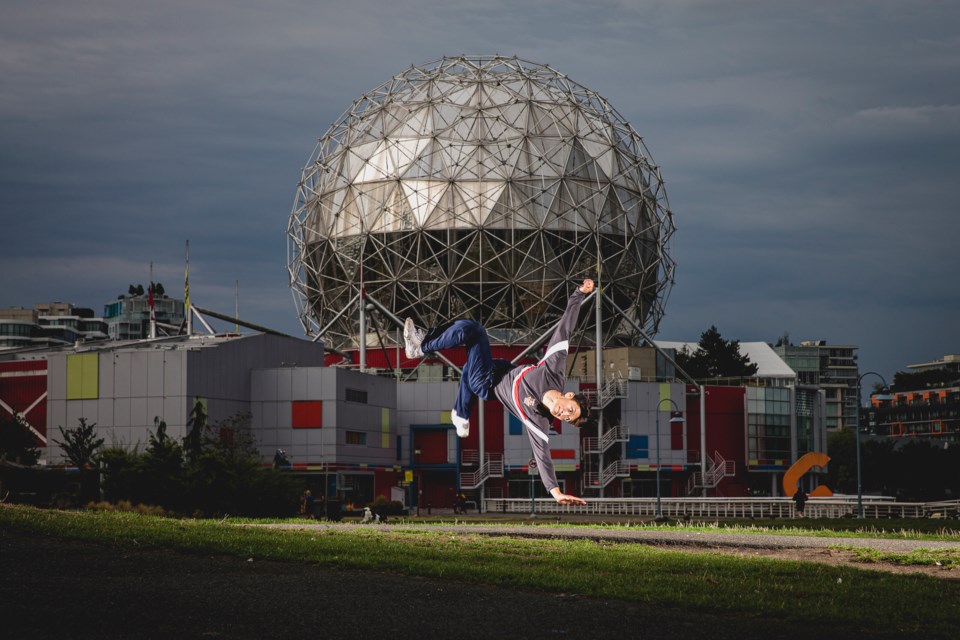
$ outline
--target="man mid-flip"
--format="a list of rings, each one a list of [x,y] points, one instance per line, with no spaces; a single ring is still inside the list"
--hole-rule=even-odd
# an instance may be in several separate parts
[[[425,332],[416,326],[411,318],[405,319],[404,332],[406,356],[411,359],[422,358],[425,354],[462,346],[467,347],[467,355],[451,417],[460,438],[469,435],[469,417],[476,398],[489,399],[492,393],[515,416],[524,424],[531,444],[539,473],[548,492],[559,504],[587,504],[582,498],[562,493],[557,481],[549,449],[549,428],[555,418],[580,428],[591,419],[591,410],[583,395],[562,391],[565,384],[565,363],[569,345],[568,340],[574,328],[582,301],[595,288],[592,280],[586,279],[569,297],[566,309],[550,341],[545,355],[536,365],[516,366],[505,360],[492,358],[487,334],[481,323],[471,320],[458,320],[448,325]]]

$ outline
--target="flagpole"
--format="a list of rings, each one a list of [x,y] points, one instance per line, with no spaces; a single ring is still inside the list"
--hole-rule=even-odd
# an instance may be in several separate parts
[[[186,332],[187,336],[192,336],[192,313],[190,307],[189,282],[189,241],[187,238],[186,243],[186,263],[184,289],[184,311],[186,323]]]
[[[156,321],[154,299],[153,263],[151,260],[150,264],[149,299],[150,320],[149,339],[156,339]]]

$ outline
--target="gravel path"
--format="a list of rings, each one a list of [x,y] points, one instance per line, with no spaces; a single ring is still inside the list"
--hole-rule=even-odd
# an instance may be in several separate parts
[[[644,529],[619,529],[580,527],[572,528],[535,527],[515,525],[486,526],[482,525],[427,525],[393,524],[377,525],[318,523],[314,525],[294,524],[260,525],[280,528],[321,529],[351,529],[375,526],[398,531],[424,529],[456,533],[494,536],[505,535],[516,537],[578,539],[670,546],[717,548],[727,547],[741,549],[819,549],[838,546],[868,548],[885,552],[906,553],[921,549],[960,549],[960,542],[930,541],[903,539],[859,538],[846,538],[744,533],[663,531]]]

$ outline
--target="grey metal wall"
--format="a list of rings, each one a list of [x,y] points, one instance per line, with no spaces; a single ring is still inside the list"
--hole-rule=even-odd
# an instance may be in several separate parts
[[[53,353],[48,356],[48,431],[54,439],[61,439],[57,427],[74,428],[81,417],[96,424],[98,436],[104,437],[106,446],[133,447],[146,444],[158,417],[166,422],[168,435],[179,439],[186,435],[189,412],[198,397],[207,399],[208,423],[214,424],[238,414],[248,414],[250,410],[250,370],[256,367],[278,366],[283,363],[323,364],[323,345],[289,337],[258,334],[236,338],[219,338],[195,337],[178,341],[108,345],[94,351],[98,357],[98,395],[97,399],[67,400],[67,353]],[[45,460],[57,464],[64,460],[62,449],[51,441],[44,454]]]
[[[408,461],[410,444],[409,425],[450,424],[450,413],[457,393],[458,383],[451,381],[431,381],[397,384],[397,420],[402,440],[402,453],[404,460]],[[458,441],[455,431],[451,429],[448,434],[447,458],[450,463],[456,462]]]
[[[392,379],[339,368],[306,367],[259,369],[250,373],[252,426],[263,456],[271,460],[277,448],[285,450],[289,460],[295,464],[334,464],[387,466],[399,464],[396,453],[397,419],[397,383]],[[322,401],[322,428],[292,428],[292,404],[298,401]],[[366,445],[346,444],[347,430],[366,434]],[[366,393],[366,402],[347,401],[347,389]]]
[[[628,458],[632,464],[656,464],[657,435],[656,412],[659,403],[659,433],[660,459],[662,465],[684,465],[687,460],[687,451],[686,425],[684,424],[684,445],[682,449],[671,449],[670,412],[675,410],[670,402],[664,400],[670,398],[683,413],[683,418],[687,418],[685,390],[685,384],[667,384],[629,381],[627,397],[622,400],[621,424],[625,427],[629,435],[648,436],[649,458]]]

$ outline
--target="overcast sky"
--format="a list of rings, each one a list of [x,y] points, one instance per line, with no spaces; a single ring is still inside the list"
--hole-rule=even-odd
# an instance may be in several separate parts
[[[182,295],[184,241],[189,237],[191,300],[202,306],[232,314],[238,280],[242,318],[302,336],[286,278],[286,230],[297,180],[319,137],[361,95],[409,67],[450,55],[500,53],[546,64],[605,96],[642,137],[661,168],[678,231],[670,248],[679,266],[659,338],[695,341],[712,324],[728,339],[775,342],[779,336],[859,345],[861,371],[876,370],[889,380],[897,369],[960,352],[960,4],[942,1],[835,1],[579,0],[249,1],[3,0],[0,26],[0,309],[56,300],[101,309],[132,283],[149,283],[149,263],[170,294]]]

